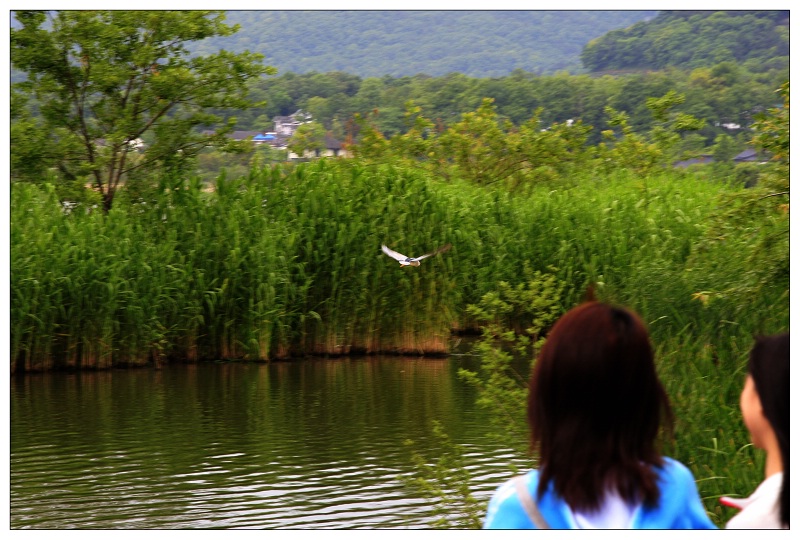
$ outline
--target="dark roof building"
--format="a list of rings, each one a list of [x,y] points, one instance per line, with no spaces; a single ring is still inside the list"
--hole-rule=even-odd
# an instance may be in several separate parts
[[[254,131],[234,131],[228,136],[235,140],[241,140],[254,139],[256,136],[261,135],[262,132]]]
[[[714,161],[712,156],[709,154],[705,154],[695,158],[679,161],[674,163],[674,166],[680,168],[685,168],[693,165],[704,164],[712,163]]]
[[[758,153],[753,149],[747,149],[742,152],[733,158],[735,162],[739,163],[740,162],[749,162],[758,161],[759,159]]]
[[[330,150],[334,150],[337,151],[342,149],[342,143],[336,139],[332,137],[331,133],[326,133],[325,138],[325,147]]]

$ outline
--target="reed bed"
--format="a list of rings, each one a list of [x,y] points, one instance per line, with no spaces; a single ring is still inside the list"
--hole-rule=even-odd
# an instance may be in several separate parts
[[[143,198],[120,199],[109,213],[78,207],[67,213],[51,188],[14,184],[11,195],[11,371],[66,367],[99,368],[180,360],[231,358],[261,361],[307,354],[345,354],[357,352],[447,353],[450,331],[475,326],[465,309],[503,281],[515,285],[524,281],[524,268],[553,275],[564,285],[561,301],[565,310],[579,300],[589,283],[595,283],[602,299],[624,303],[641,312],[656,334],[666,339],[683,331],[706,333],[714,348],[720,319],[733,312],[724,300],[708,307],[694,298],[708,275],[687,272],[688,263],[707,233],[710,216],[719,211],[719,195],[734,188],[673,172],[641,179],[620,171],[534,186],[522,195],[456,181],[442,182],[407,166],[363,164],[357,160],[323,160],[294,167],[255,167],[243,178],[218,177],[214,191],[207,192],[196,178]],[[754,313],[736,329],[741,334],[777,329],[788,322],[788,300],[766,291],[761,306],[786,303],[770,316]],[[382,242],[407,255],[419,255],[449,242],[454,246],[449,252],[424,260],[419,268],[403,268],[380,252]]]

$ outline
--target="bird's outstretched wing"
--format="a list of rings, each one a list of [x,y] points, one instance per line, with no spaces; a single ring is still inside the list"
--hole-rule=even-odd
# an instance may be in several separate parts
[[[381,248],[384,253],[389,256],[398,261],[405,261],[408,257],[392,250],[385,245],[382,245]]]
[[[447,251],[452,247],[450,243],[449,243],[445,245],[444,245],[432,252],[415,258],[417,260],[421,260],[428,257],[442,253]]]

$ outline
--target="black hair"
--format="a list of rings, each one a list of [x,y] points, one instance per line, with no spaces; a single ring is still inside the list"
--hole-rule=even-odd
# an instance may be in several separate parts
[[[641,501],[647,506],[656,505],[660,495],[655,468],[664,463],[656,445],[662,422],[671,428],[672,418],[669,401],[655,369],[653,351],[645,325],[636,314],[626,309],[595,302],[587,302],[569,311],[554,326],[541,350],[529,383],[528,420],[531,430],[531,449],[538,454],[540,462],[540,480],[537,495],[541,497],[550,481],[559,495],[576,511],[598,509],[604,492],[609,487],[631,502]]]
[[[754,382],[764,414],[774,431],[779,445],[783,470],[783,477],[779,501],[781,522],[788,527],[789,523],[789,422],[790,400],[789,360],[790,356],[789,333],[757,338],[749,356],[748,371]]]

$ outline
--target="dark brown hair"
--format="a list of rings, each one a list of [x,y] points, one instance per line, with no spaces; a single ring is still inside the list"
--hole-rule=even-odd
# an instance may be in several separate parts
[[[596,302],[587,302],[569,311],[554,325],[539,355],[529,383],[528,420],[531,430],[531,448],[540,457],[540,480],[537,493],[540,498],[552,480],[556,491],[573,510],[589,511],[598,509],[605,489],[616,489],[620,496],[632,503],[640,501],[649,506],[657,503],[659,496],[655,467],[663,463],[656,442],[662,422],[671,428],[672,416],[669,400],[657,375],[648,332],[639,317],[629,310]]]
[[[783,476],[780,497],[780,519],[784,525],[789,526],[789,417],[790,403],[789,399],[790,383],[789,377],[790,373],[789,366],[790,352],[789,333],[758,338],[750,353],[748,371],[754,382],[764,414],[775,432],[781,455],[783,470]]]

